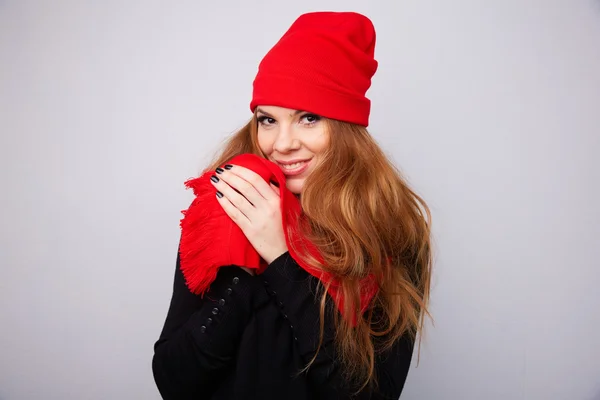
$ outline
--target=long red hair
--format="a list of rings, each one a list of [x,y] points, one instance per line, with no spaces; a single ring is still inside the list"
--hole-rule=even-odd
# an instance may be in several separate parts
[[[400,172],[389,160],[365,127],[335,120],[323,118],[330,136],[330,145],[320,163],[305,181],[300,199],[309,230],[303,233],[317,246],[323,256],[324,264],[312,259],[305,260],[313,266],[327,271],[339,279],[348,313],[355,311],[360,303],[360,279],[371,273],[377,277],[380,289],[371,306],[353,326],[335,312],[337,353],[347,378],[358,383],[361,388],[376,382],[374,371],[376,354],[389,349],[400,337],[407,335],[413,340],[422,329],[428,304],[432,266],[430,212],[424,200],[411,189]],[[255,114],[246,125],[228,139],[222,150],[212,161],[206,170],[215,169],[238,154],[251,153],[265,157],[258,144],[257,135],[258,122]],[[323,322],[326,309],[326,291],[321,289],[321,339],[323,334]]]

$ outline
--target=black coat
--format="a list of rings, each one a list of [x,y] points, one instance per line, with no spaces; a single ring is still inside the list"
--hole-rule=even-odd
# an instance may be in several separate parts
[[[335,358],[331,317],[326,317],[324,341],[316,360],[306,373],[298,373],[312,358],[317,347],[319,336],[319,302],[315,300],[316,280],[298,265],[287,251],[271,263],[263,275],[252,276],[236,266],[222,267],[204,298],[191,293],[185,284],[178,257],[171,303],[161,335],[154,347],[153,368],[154,378],[163,399],[281,399],[349,399],[349,385],[343,378]],[[378,358],[376,364],[379,387],[375,393],[362,392],[359,399],[399,399],[410,365],[413,348],[412,340],[403,339],[398,341],[389,354]]]

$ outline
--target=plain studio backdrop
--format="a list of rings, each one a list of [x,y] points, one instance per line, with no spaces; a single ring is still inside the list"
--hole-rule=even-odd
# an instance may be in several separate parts
[[[373,102],[371,132],[432,209],[436,257],[431,309],[436,324],[428,323],[418,367],[415,356],[402,399],[428,400],[590,400],[600,398],[600,162],[600,2],[591,0],[419,1],[178,1],[0,1],[0,344],[0,400],[43,399],[159,399],[151,373],[152,348],[162,326],[170,299],[181,214],[193,197],[182,183],[199,172],[224,138],[250,119],[251,84],[259,61],[299,14],[315,10],[358,11],[372,18],[378,33],[376,56],[381,65],[368,94]]]

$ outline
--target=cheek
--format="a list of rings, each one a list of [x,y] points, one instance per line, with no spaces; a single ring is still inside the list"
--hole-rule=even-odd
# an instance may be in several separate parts
[[[267,134],[259,128],[257,135],[257,141],[260,148],[263,152],[267,154],[271,153],[273,144],[273,140],[269,137],[271,136]]]
[[[329,136],[325,133],[321,133],[323,134],[316,135],[311,141],[311,149],[314,154],[319,154],[324,153],[327,149],[329,145]]]

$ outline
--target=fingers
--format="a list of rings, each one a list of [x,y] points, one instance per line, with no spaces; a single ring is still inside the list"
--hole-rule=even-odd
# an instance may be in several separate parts
[[[227,215],[243,230],[250,224],[250,221],[246,215],[227,197],[220,191],[218,191],[216,196],[218,201]],[[248,201],[238,194],[234,192],[236,196],[242,197],[244,202],[249,205]]]
[[[221,170],[221,172],[217,172],[216,176],[222,181],[232,188],[248,200],[251,204],[257,204],[261,200],[263,200],[263,197],[251,183],[236,174],[226,170]]]
[[[250,199],[245,197],[243,192],[239,191],[232,187],[220,177],[221,176],[216,174],[211,177],[211,182],[215,188],[222,196],[217,195],[218,200],[232,219],[237,213],[233,211],[230,207],[234,208],[242,214],[248,219],[250,219],[250,214],[254,206]],[[255,198],[260,195],[254,194]]]
[[[233,164],[230,169],[223,172],[224,180],[239,190],[245,195],[253,196],[254,192],[248,189],[248,194],[244,190],[246,189],[245,185],[249,184],[254,190],[258,194],[262,197],[268,200],[275,200],[274,194],[279,195],[279,190],[274,192],[270,183],[265,182],[263,178],[255,172],[247,168]],[[235,186],[240,182],[241,187]],[[240,181],[236,180],[240,178]]]
[[[272,183],[270,183],[270,186],[271,188],[274,192],[276,194],[279,196],[280,191],[279,187],[275,185]]]

